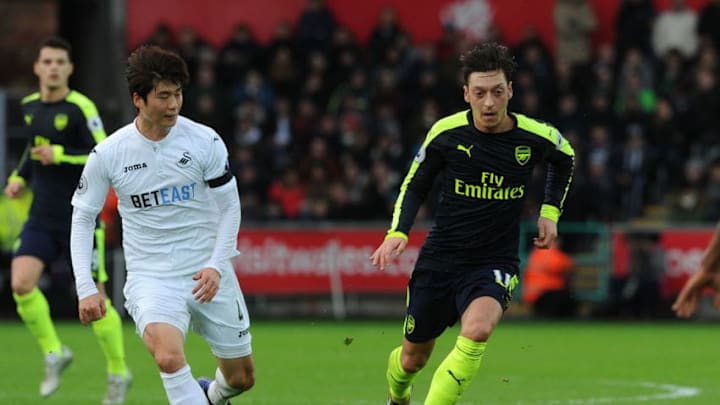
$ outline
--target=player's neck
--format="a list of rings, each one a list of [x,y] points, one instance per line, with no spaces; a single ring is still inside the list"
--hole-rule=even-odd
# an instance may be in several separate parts
[[[498,124],[492,127],[487,127],[482,124],[479,120],[474,120],[474,124],[477,129],[482,132],[487,133],[503,133],[509,131],[513,128],[515,124],[513,119],[507,114],[501,120]]]
[[[48,103],[52,103],[60,101],[66,98],[70,90],[68,86],[64,86],[55,88],[45,87],[47,86],[40,86],[40,98],[42,102]]]
[[[155,142],[160,141],[167,137],[171,129],[172,128],[163,127],[155,125],[151,122],[143,118],[139,115],[135,122],[136,127],[139,132],[145,137],[150,140]]]

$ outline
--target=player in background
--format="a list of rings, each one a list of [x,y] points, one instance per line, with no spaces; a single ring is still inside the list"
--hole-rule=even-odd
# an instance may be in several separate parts
[[[70,201],[89,153],[96,144],[107,137],[94,102],[82,94],[69,88],[68,80],[73,72],[70,43],[60,38],[51,38],[41,44],[33,69],[39,81],[39,91],[23,98],[22,103],[28,145],[16,169],[11,173],[4,191],[9,198],[17,198],[29,187],[33,194],[29,217],[23,228],[11,265],[11,285],[18,314],[38,342],[45,357],[45,376],[40,386],[40,395],[47,398],[60,387],[62,371],[72,362],[73,355],[70,349],[61,343],[51,318],[48,301],[37,285],[43,271],[64,254],[69,264],[69,243],[72,209]],[[125,359],[121,319],[107,297],[104,284],[107,280],[104,255],[103,228],[96,226],[96,218],[92,218],[95,248],[91,279],[107,309],[107,316],[92,323],[92,329],[106,357],[108,376],[108,388],[103,404],[123,404],[131,378]]]
[[[236,181],[229,170],[227,149],[221,138],[214,130],[179,115],[183,102],[183,87],[189,80],[187,65],[178,55],[155,46],[142,46],[129,56],[126,74],[130,96],[137,111],[136,119],[95,147],[89,158],[72,201],[73,207],[71,246],[73,267],[79,299],[79,318],[84,324],[104,317],[107,306],[90,279],[92,220],[102,208],[109,186],[113,187],[118,199],[118,211],[122,221],[123,243],[127,274],[124,292],[128,312],[135,321],[137,331],[156,362],[170,404],[197,405],[209,402],[213,405],[226,404],[230,398],[250,389],[254,383],[254,367],[252,353],[249,315],[230,259],[236,255],[237,235],[241,217],[239,196]],[[190,327],[209,344],[218,364],[214,380],[194,379],[184,353],[186,333]]]
[[[693,315],[697,309],[701,296],[706,288],[712,289],[714,294],[714,303],[716,308],[720,309],[720,223],[716,228],[710,243],[706,249],[698,271],[691,276],[685,284],[672,306],[672,308],[678,317],[687,318]]]
[[[515,63],[507,48],[494,43],[483,43],[461,56],[464,98],[471,108],[440,119],[431,127],[401,186],[390,228],[383,242],[371,256],[371,262],[382,270],[405,249],[410,229],[417,213],[436,177],[443,172],[439,201],[434,224],[423,245],[408,285],[407,308],[402,345],[391,351],[386,375],[389,387],[388,404],[410,404],[411,385],[432,354],[436,338],[460,319],[461,328],[454,347],[436,369],[425,402],[430,405],[454,404],[459,400],[478,371],[488,340],[509,304],[518,279],[519,224],[534,165],[547,163],[545,194],[538,221],[539,234],[534,243],[537,248],[548,248],[557,236],[557,224],[571,180],[574,163],[574,150],[554,127],[517,113],[508,113],[507,106],[513,93],[511,78]]]

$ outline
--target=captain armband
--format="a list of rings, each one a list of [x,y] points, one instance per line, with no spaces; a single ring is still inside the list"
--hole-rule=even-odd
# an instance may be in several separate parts
[[[233,179],[233,175],[228,171],[227,171],[222,175],[214,179],[208,180],[207,182],[210,188],[216,188],[228,183],[229,182]]]

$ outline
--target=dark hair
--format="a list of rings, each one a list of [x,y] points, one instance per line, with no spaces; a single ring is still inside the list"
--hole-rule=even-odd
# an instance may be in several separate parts
[[[507,82],[511,81],[512,73],[515,71],[516,65],[514,58],[507,47],[494,42],[487,42],[476,46],[461,55],[460,60],[462,64],[462,72],[465,84],[467,84],[470,74],[474,72],[488,72],[500,69],[505,75]]]
[[[126,72],[128,87],[131,97],[135,92],[147,102],[147,94],[161,81],[166,80],[184,87],[189,81],[189,75],[186,62],[176,53],[153,45],[143,45],[137,49],[129,56]]]
[[[61,49],[66,51],[68,55],[68,59],[72,62],[72,46],[68,41],[63,38],[56,36],[45,39],[41,44],[38,49],[38,56],[42,48],[50,48]]]

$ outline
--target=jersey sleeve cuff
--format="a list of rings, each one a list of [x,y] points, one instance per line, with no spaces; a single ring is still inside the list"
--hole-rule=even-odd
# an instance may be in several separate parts
[[[8,184],[12,183],[13,182],[18,182],[24,187],[26,186],[26,182],[25,179],[18,174],[17,170],[14,170],[10,175],[7,180]]]
[[[387,235],[385,236],[385,240],[390,239],[388,238],[398,237],[403,239],[406,241],[408,241],[408,237],[405,233],[398,231],[388,231]]]
[[[209,268],[215,270],[219,275],[221,279],[223,275],[222,269],[221,271],[220,266],[215,263],[206,263],[203,268]]]
[[[53,153],[53,163],[56,164],[60,164],[65,154],[64,153],[64,147],[61,145],[52,145]]]
[[[542,204],[540,211],[540,217],[546,218],[554,222],[558,222],[561,213],[559,208],[548,204]]]

